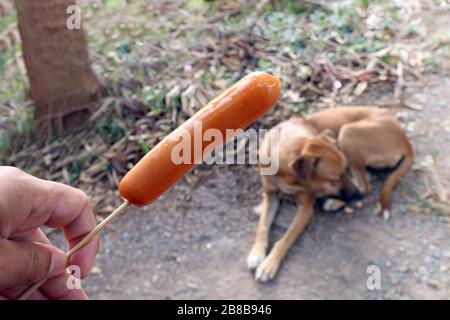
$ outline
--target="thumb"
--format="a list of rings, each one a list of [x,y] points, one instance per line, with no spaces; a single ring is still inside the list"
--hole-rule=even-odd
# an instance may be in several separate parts
[[[28,285],[43,279],[53,277],[64,272],[67,264],[67,260],[63,251],[53,246],[45,244],[22,240],[18,241],[13,241],[5,239],[0,239],[0,290],[11,288],[20,285]]]

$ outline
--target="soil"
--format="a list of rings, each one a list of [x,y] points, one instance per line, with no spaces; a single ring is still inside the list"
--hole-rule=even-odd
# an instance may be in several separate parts
[[[115,221],[102,235],[102,246],[91,275],[83,284],[92,299],[450,299],[450,243],[448,214],[425,206],[422,199],[427,189],[428,173],[414,169],[401,182],[394,193],[391,218],[388,222],[376,215],[374,201],[351,213],[316,213],[307,229],[290,250],[275,280],[268,283],[257,283],[246,265],[246,257],[252,245],[258,217],[253,213],[253,207],[259,203],[261,195],[258,172],[255,167],[240,165],[229,166],[215,165],[197,170],[181,181],[152,205],[140,209],[130,208],[126,214]],[[421,105],[421,112],[405,108],[392,108],[405,126],[415,150],[415,161],[418,165],[431,154],[435,155],[439,180],[446,191],[450,185],[450,165],[447,154],[450,149],[450,91],[450,78],[430,74],[421,81],[407,82],[406,102]],[[283,234],[295,211],[293,203],[287,199],[282,205],[271,235],[271,244]],[[367,269],[371,264],[381,268],[381,289],[367,289]],[[375,88],[354,102],[375,103],[387,95],[383,88]],[[380,188],[374,188],[372,199],[377,196]]]
[[[246,266],[246,257],[253,243],[258,218],[252,210],[261,201],[261,187],[256,167],[241,165],[227,166],[223,165],[203,166],[188,175],[152,205],[140,209],[132,207],[102,234],[101,248],[89,278],[83,281],[84,286],[92,299],[450,299],[450,267],[449,206],[426,197],[438,179],[447,195],[450,184],[450,163],[447,158],[450,147],[450,79],[443,60],[440,74],[429,73],[422,78],[407,81],[405,99],[407,103],[421,106],[421,111],[398,107],[389,109],[398,116],[412,142],[415,152],[415,168],[403,178],[393,194],[391,219],[386,221],[374,213],[380,182],[377,183],[365,206],[350,213],[326,213],[317,211],[306,230],[291,248],[274,281],[259,284]],[[292,201],[288,197],[283,202],[271,233],[272,244],[284,233],[296,210]],[[346,103],[370,105],[392,100],[392,86],[370,87],[362,96]],[[447,18],[436,15],[426,21],[432,37],[448,37]],[[377,265],[381,271],[381,289],[369,290],[367,267]],[[432,180],[428,171],[418,170],[425,159],[435,158],[437,177]],[[62,240],[59,234],[51,233],[52,240]]]

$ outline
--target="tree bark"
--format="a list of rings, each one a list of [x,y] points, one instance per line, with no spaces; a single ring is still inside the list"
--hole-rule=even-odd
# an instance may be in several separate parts
[[[67,8],[72,5],[76,5],[76,0],[15,0],[18,17],[18,24],[22,42],[23,55],[30,84],[30,95],[35,104],[35,118],[37,127],[52,130],[56,129],[60,131],[68,126],[72,127],[81,124],[89,114],[89,110],[94,107],[93,102],[99,99],[103,90],[101,85],[91,68],[84,34],[81,28],[72,30],[68,28],[66,22],[70,15],[67,12]]]

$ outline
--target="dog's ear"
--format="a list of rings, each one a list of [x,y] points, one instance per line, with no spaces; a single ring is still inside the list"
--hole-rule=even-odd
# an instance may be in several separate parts
[[[334,144],[338,143],[337,142],[336,138],[332,130],[328,129],[324,129],[318,136]]]
[[[309,156],[303,156],[293,161],[290,165],[291,169],[292,169],[299,181],[304,181],[306,182],[310,180],[316,164],[318,159],[317,157]]]

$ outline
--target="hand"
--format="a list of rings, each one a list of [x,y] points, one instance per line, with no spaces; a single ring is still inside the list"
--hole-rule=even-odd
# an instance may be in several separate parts
[[[16,299],[32,284],[47,277],[47,281],[36,292],[31,295],[30,299],[88,299],[83,289],[69,289],[67,285],[68,275],[65,270],[67,265],[77,265],[81,272],[81,278],[85,278],[89,273],[90,267],[99,247],[99,241],[98,236],[67,261],[64,252],[52,244],[40,228],[44,225],[54,228],[62,228],[70,249],[97,225],[91,206],[85,193],[79,190],[63,184],[39,179],[12,167],[0,167],[0,299]]]

